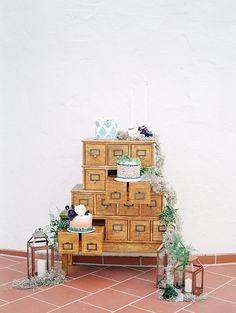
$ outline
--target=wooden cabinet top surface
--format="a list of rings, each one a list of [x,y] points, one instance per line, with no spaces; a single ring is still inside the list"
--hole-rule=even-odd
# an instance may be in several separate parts
[[[111,139],[101,139],[87,138],[81,141],[84,143],[96,143],[119,144],[123,144],[125,143],[130,144],[152,144],[156,142],[152,139],[144,140],[129,140]]]

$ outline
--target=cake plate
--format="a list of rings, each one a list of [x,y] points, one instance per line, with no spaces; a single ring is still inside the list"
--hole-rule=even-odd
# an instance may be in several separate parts
[[[67,231],[73,233],[82,233],[80,234],[86,233],[90,233],[95,231],[96,229],[94,226],[91,230],[87,231],[80,231],[72,230],[69,228],[67,228]]]
[[[130,179],[126,178],[128,179],[122,178],[117,177],[116,179],[115,177],[115,181],[124,182],[137,182],[141,181],[141,176],[140,178],[136,178],[132,179],[131,177]]]

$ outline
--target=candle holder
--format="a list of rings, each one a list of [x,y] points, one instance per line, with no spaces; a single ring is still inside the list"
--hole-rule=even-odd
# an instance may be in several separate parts
[[[30,278],[36,275],[41,276],[47,271],[49,271],[54,268],[54,253],[52,245],[50,244],[49,243],[46,235],[41,228],[38,228],[33,234],[27,242],[27,270],[28,278]]]
[[[189,293],[191,293],[197,296],[198,296],[203,292],[204,274],[204,269],[201,263],[197,259],[198,265],[197,263],[193,263],[189,265],[185,268],[184,275],[185,283],[184,292]]]

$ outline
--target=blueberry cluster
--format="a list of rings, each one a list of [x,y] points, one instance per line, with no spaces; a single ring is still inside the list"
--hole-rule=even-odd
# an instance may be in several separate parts
[[[152,137],[153,135],[153,134],[150,130],[149,131],[147,127],[143,125],[144,126],[139,126],[138,129],[141,135],[144,135],[146,137]]]
[[[67,205],[66,204],[65,209],[67,212],[68,217],[71,222],[74,218],[74,217],[78,215],[75,211],[75,206],[72,204],[71,206]],[[88,209],[85,213],[85,215],[88,215],[89,214],[89,210]]]

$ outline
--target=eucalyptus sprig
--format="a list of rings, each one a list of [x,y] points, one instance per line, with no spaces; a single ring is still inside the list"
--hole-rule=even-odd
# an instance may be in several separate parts
[[[121,163],[130,162],[135,162],[137,166],[138,165],[141,165],[141,160],[139,158],[135,158],[131,157],[127,154],[123,154],[120,158],[117,159],[117,164]]]
[[[167,204],[165,207],[164,211],[160,213],[159,218],[160,222],[163,224],[167,225],[171,224],[175,224],[176,221],[177,209],[174,209],[171,205]]]

